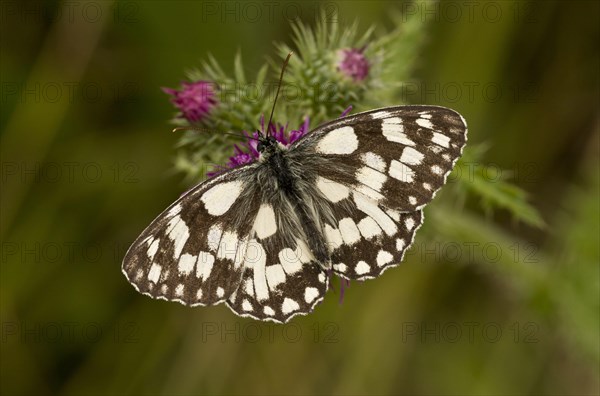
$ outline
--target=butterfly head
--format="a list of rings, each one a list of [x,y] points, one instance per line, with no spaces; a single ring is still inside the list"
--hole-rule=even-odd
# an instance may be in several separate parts
[[[272,136],[263,136],[259,137],[259,143],[257,144],[257,148],[258,152],[262,154],[263,153],[267,150],[272,147],[273,148],[278,146],[278,141]]]

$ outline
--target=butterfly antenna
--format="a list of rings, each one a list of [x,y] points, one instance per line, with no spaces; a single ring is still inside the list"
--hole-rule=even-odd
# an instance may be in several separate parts
[[[192,126],[188,126],[186,127],[177,127],[172,130],[172,132],[176,132],[186,130],[190,130],[199,132],[216,133],[234,136],[245,139],[250,139],[258,141],[260,140],[252,136],[248,136],[234,133],[226,132],[222,132],[211,130],[196,127]]]
[[[282,83],[284,72],[288,64],[289,60],[293,53],[293,51],[291,51],[287,56],[283,63],[279,80],[277,90],[272,109],[270,116],[269,121],[267,124],[266,129],[267,129],[266,134],[267,138],[269,136],[270,128],[274,112],[275,106],[277,102],[278,97]]]

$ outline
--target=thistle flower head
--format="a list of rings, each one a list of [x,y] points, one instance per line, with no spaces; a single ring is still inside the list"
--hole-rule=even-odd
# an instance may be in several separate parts
[[[364,56],[364,49],[349,48],[347,49],[342,49],[338,51],[338,62],[337,66],[339,71],[340,71],[355,82],[363,81],[368,75],[370,66],[368,59]]]
[[[206,117],[217,102],[212,82],[206,81],[196,81],[194,82],[182,82],[182,88],[178,90],[170,88],[162,88],[162,91],[172,96],[171,101],[181,113],[180,117],[184,118],[191,123],[195,123],[200,121]]]

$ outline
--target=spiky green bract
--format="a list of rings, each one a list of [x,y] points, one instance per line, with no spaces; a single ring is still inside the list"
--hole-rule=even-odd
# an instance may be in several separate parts
[[[241,53],[235,55],[233,76],[229,76],[212,56],[202,64],[201,68],[192,70],[186,74],[191,81],[198,80],[212,81],[216,89],[218,105],[211,109],[210,116],[192,125],[211,132],[200,132],[192,130],[182,132],[177,144],[177,156],[175,160],[175,168],[185,173],[189,181],[197,181],[205,177],[207,171],[219,164],[223,164],[231,154],[231,146],[236,139],[218,132],[233,132],[238,133],[243,130],[258,130],[260,115],[268,111],[271,102],[265,99],[266,85],[265,81],[268,69],[266,64],[261,67],[254,78],[250,80],[246,78]],[[190,126],[186,121],[176,117],[172,122],[179,126]],[[242,134],[239,141],[243,140]]]
[[[301,22],[293,24],[293,47],[283,43],[278,45],[278,52],[283,57],[293,50],[295,53],[290,60],[287,72],[284,77],[284,97],[290,99],[285,109],[287,115],[294,117],[308,116],[321,122],[340,114],[349,104],[361,104],[366,92],[373,87],[378,75],[370,73],[362,80],[357,82],[339,69],[340,51],[352,49],[364,49],[363,53],[370,65],[370,71],[378,71],[377,63],[382,59],[372,56],[375,49],[368,46],[374,29],[370,29],[358,38],[357,22],[345,28],[341,28],[335,17],[331,18],[320,17],[314,29]],[[277,67],[276,61],[272,67]]]

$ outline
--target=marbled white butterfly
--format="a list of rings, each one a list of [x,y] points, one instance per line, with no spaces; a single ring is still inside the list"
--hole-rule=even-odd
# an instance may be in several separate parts
[[[271,136],[260,136],[258,161],[228,171],[204,182],[187,192],[156,218],[131,246],[123,261],[123,272],[138,291],[155,298],[173,301],[192,306],[225,303],[238,315],[284,323],[296,314],[308,314],[324,297],[332,274],[348,279],[359,280],[374,278],[400,263],[423,219],[422,209],[442,186],[466,144],[467,127],[463,116],[445,107],[419,106],[388,107],[344,117],[321,125],[288,147],[284,147]]]

